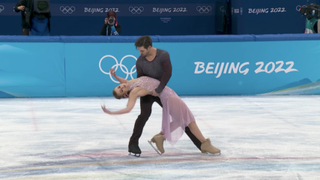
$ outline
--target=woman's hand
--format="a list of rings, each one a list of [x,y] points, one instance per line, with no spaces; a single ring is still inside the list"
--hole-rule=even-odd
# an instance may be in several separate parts
[[[112,114],[112,112],[106,109],[105,106],[106,105],[101,105],[102,110],[107,114]]]
[[[112,67],[110,70],[111,75],[115,77],[117,76],[115,73],[115,71]]]

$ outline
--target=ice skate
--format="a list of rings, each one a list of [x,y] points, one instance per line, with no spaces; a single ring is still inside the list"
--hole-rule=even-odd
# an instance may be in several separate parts
[[[160,155],[162,155],[162,153],[154,146],[152,141],[148,140],[148,142],[155,151]]]
[[[163,147],[163,143],[165,139],[164,139],[162,134],[158,133],[160,134],[156,134],[151,140],[152,141],[148,141],[152,147],[156,150],[159,155],[163,154],[165,151]],[[155,148],[152,143],[152,142],[155,143],[157,148]]]
[[[128,150],[129,154],[127,155],[138,157],[140,157],[141,153],[141,151],[138,145],[136,144],[131,144],[133,145],[129,145]]]
[[[207,153],[208,155],[208,153],[216,155],[219,155],[220,153],[220,149],[217,148],[212,145],[210,139],[208,139],[210,138],[206,139],[206,141],[201,144],[201,152],[203,153]]]

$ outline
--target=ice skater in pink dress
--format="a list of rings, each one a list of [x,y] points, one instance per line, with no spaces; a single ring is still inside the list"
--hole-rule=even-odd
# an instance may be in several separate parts
[[[196,123],[193,115],[187,106],[177,94],[170,88],[166,86],[159,96],[160,99],[163,106],[162,121],[162,128],[160,133],[154,136],[150,141],[155,142],[160,154],[164,153],[163,143],[165,139],[173,146],[179,139],[183,135],[185,127],[188,126],[193,134],[201,141],[201,153],[207,153],[216,154],[221,153],[219,149],[211,145],[210,140],[205,138],[202,134]],[[111,68],[110,72],[121,84],[114,88],[113,93],[114,97],[118,99],[129,97],[127,107],[121,110],[115,111],[108,111],[103,104],[102,108],[106,114],[116,115],[128,113],[132,110],[136,102],[137,98],[147,95],[158,86],[160,82],[156,79],[145,76],[135,79],[129,81],[120,77],[116,75],[114,69]]]

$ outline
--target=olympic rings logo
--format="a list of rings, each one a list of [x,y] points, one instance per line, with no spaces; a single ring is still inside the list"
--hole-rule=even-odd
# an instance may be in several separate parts
[[[301,7],[306,7],[306,5],[300,6],[302,5],[297,5],[296,7],[296,11],[298,11],[299,12]]]
[[[141,14],[144,10],[144,9],[141,5],[140,7],[134,6],[135,7],[130,6],[129,9],[129,11],[133,14]]]
[[[202,13],[206,13],[206,14],[210,12],[212,9],[212,7],[210,6],[197,6],[196,9],[198,12],[202,14]]]
[[[4,12],[5,7],[2,5],[0,5],[0,14],[3,10]]]
[[[118,61],[114,56],[110,55],[105,55],[100,59],[99,64],[100,71],[105,74],[109,75],[111,80],[116,83],[120,83],[118,81],[114,80],[110,72],[107,72],[102,69],[101,64],[103,60],[107,58],[111,58],[115,61],[115,65],[112,66],[112,68],[116,71],[117,71],[119,66],[120,68],[120,70],[126,75],[125,79],[129,79],[128,78],[130,75],[131,79],[134,79],[133,75],[136,71],[135,67],[137,66],[133,65],[130,70],[124,65],[123,66],[123,61],[127,58],[131,58],[135,59],[136,62],[137,60],[137,58],[135,56],[131,55],[127,55],[123,57],[120,61],[120,63],[118,63]]]
[[[71,14],[77,9],[73,6],[69,6],[71,7],[67,6],[60,6],[60,11],[64,14],[68,14],[66,13]]]

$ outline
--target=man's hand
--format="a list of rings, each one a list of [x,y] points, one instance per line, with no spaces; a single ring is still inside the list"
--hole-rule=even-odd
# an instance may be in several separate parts
[[[108,18],[104,18],[106,19],[104,20],[105,24],[108,24]]]
[[[150,95],[155,96],[159,96],[159,94],[154,90],[150,92]]]
[[[25,7],[25,6],[22,5],[17,8],[18,9],[21,11],[24,11]]]

